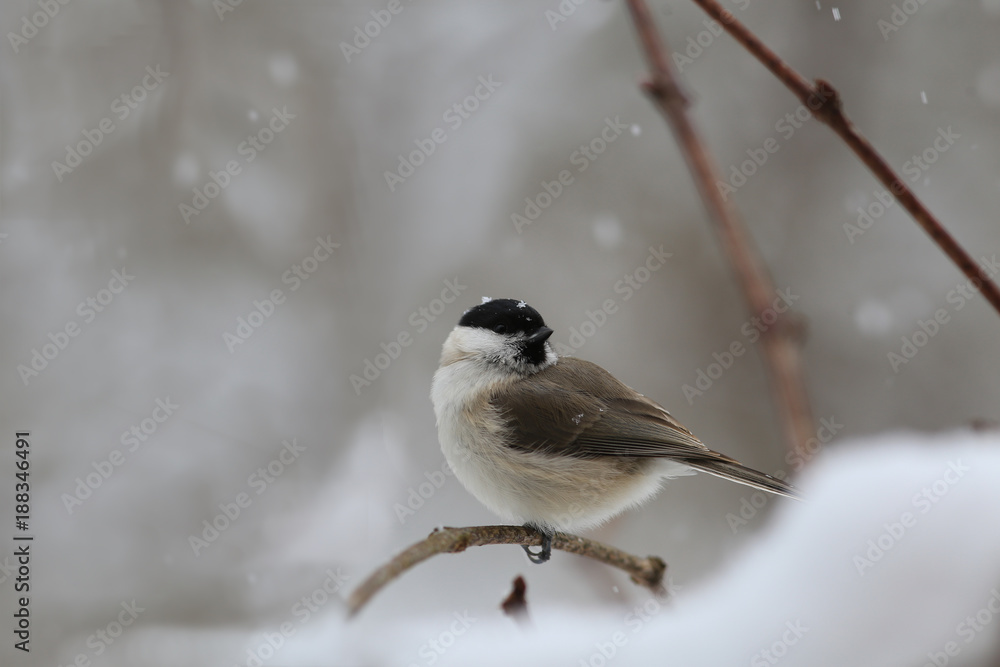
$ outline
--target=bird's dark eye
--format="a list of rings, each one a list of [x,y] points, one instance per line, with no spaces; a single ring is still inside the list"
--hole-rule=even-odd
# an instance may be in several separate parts
[[[498,324],[493,327],[494,332],[499,333],[497,334],[502,334],[506,333],[506,326],[503,324]]]

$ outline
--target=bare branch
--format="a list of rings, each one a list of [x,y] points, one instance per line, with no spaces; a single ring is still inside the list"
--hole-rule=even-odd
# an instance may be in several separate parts
[[[667,50],[657,30],[645,0],[626,0],[652,76],[643,87],[667,120],[681,149],[726,254],[738,279],[750,311],[759,318],[767,311],[777,315],[777,321],[762,334],[761,343],[788,449],[808,460],[805,444],[816,432],[803,377],[800,351],[801,325],[787,314],[775,314],[772,307],[776,291],[772,280],[751,239],[734,208],[728,205],[714,184],[720,180],[719,173],[686,112],[687,103],[677,84],[672,64],[666,57]]]
[[[978,266],[975,261],[924,205],[843,112],[839,94],[828,81],[818,79],[814,86],[763,43],[757,36],[714,0],[693,0],[766,67],[810,109],[816,118],[833,129],[877,178],[897,199],[932,239],[981,292],[1000,314],[1000,289]]]
[[[519,526],[495,525],[435,530],[425,539],[409,547],[373,573],[353,591],[348,600],[349,615],[354,616],[379,591],[390,582],[411,568],[435,555],[443,553],[459,553],[470,547],[505,544],[528,546],[540,546],[542,541],[541,535],[535,531]],[[634,582],[660,594],[666,594],[662,582],[667,565],[659,557],[638,558],[608,545],[573,535],[556,532],[552,541],[552,548],[588,557],[620,569],[629,574]]]

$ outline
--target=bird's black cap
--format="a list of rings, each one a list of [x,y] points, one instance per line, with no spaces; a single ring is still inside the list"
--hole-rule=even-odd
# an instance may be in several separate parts
[[[533,308],[524,302],[512,299],[491,299],[468,310],[464,313],[458,324],[464,326],[488,329],[500,334],[520,332],[530,336],[546,326],[541,315]]]

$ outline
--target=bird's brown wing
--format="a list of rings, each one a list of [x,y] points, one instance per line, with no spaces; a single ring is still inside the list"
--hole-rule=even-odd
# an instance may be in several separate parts
[[[527,450],[579,457],[612,456],[685,458],[706,456],[726,460],[723,455],[712,452],[660,406],[634,391],[596,364],[571,357],[562,357],[557,363],[493,396],[491,402],[513,432],[514,446]]]
[[[510,435],[511,446],[522,450],[552,455],[586,458],[610,457],[666,458],[721,477],[783,495],[798,496],[793,487],[768,475],[744,466],[734,459],[709,449],[659,405],[634,391],[596,364],[572,357],[561,357],[557,363],[534,375],[527,381],[518,382],[497,392],[489,401],[502,419]]]

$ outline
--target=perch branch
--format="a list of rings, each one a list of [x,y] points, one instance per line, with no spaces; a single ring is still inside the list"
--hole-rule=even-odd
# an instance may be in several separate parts
[[[776,291],[766,268],[734,208],[727,204],[714,184],[719,180],[718,171],[686,112],[687,102],[678,86],[672,63],[666,57],[667,50],[657,30],[645,0],[626,0],[651,74],[644,88],[668,122],[681,149],[699,192],[709,212],[726,255],[734,268],[750,310],[758,318],[771,309]],[[801,369],[800,341],[802,336],[799,323],[786,314],[777,315],[777,321],[762,334],[761,343],[788,449],[808,459],[804,444],[814,436],[815,428]]]
[[[980,270],[975,261],[924,205],[843,112],[840,96],[830,83],[822,79],[817,79],[814,86],[762,42],[757,36],[714,0],[692,0],[698,5],[777,77],[819,120],[833,129],[877,178],[896,198],[931,238],[982,293],[1000,314],[1000,290],[992,280]]]
[[[542,541],[541,535],[535,531],[519,526],[496,525],[460,528],[446,528],[432,532],[427,538],[409,547],[373,573],[353,591],[348,600],[349,615],[354,616],[379,591],[390,582],[414,566],[440,553],[459,553],[470,547],[503,544],[530,546],[540,546]],[[574,535],[556,532],[552,541],[552,548],[588,557],[620,569],[629,574],[634,582],[660,594],[665,592],[662,581],[667,565],[658,557],[639,558],[610,546]]]

